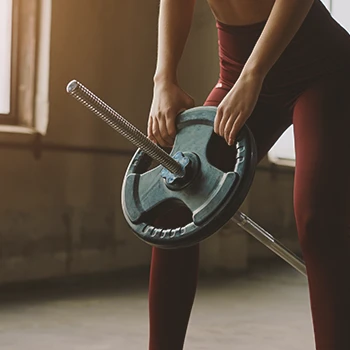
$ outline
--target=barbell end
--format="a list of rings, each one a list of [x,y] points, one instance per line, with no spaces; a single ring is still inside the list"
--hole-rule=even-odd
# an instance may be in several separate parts
[[[67,93],[72,93],[77,89],[78,89],[79,84],[77,80],[74,80],[70,81],[67,85],[66,89]]]

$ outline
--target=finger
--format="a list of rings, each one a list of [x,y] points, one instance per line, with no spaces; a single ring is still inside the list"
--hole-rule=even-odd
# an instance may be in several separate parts
[[[164,134],[162,134],[163,139],[170,145],[173,145],[176,134],[176,127],[175,123],[177,115],[174,110],[170,109],[166,112],[165,119],[163,119],[164,129]],[[183,107],[178,113],[178,114],[182,113],[185,109]]]
[[[220,122],[219,129],[219,135],[223,137],[224,137],[224,131],[227,123],[231,116],[229,112],[225,112],[227,113],[224,113],[222,118]]]
[[[152,125],[153,121],[151,115],[148,120],[147,130],[147,134],[148,136],[152,135]]]
[[[174,138],[171,137],[168,132],[167,125],[167,118],[163,118],[162,120],[158,120],[159,129],[160,131],[160,135],[164,142],[164,147],[172,148],[174,142]]]
[[[221,120],[223,116],[223,112],[222,108],[219,107],[217,110],[217,111],[214,121],[214,132],[217,134],[219,134],[219,128]]]
[[[147,131],[147,136],[150,138],[154,137],[153,136],[152,127],[153,129],[153,120],[151,116],[150,116],[148,120]]]
[[[153,134],[152,127],[153,129],[153,118],[151,117],[149,117],[147,129],[147,133],[148,137],[152,142],[157,143],[157,142]]]
[[[159,126],[159,121],[155,118],[154,117],[153,122],[152,131],[153,135],[155,138],[158,144],[163,147],[169,147],[169,146],[166,141],[162,138]]]
[[[157,144],[157,140],[156,139],[153,135],[148,137],[153,143]]]
[[[236,120],[233,125],[230,133],[229,136],[228,144],[231,145],[233,145],[236,139],[239,132],[243,126],[245,122],[245,119],[244,119],[241,114]]]
[[[157,122],[158,122],[158,126],[160,134],[160,136],[166,145],[167,146],[173,142],[168,134],[166,123],[166,118],[162,117],[160,120],[160,118],[156,118]]]
[[[171,116],[166,118],[166,126],[167,132],[169,139],[166,140],[169,142],[173,145],[176,135],[176,123],[175,125],[176,118],[175,116]]]
[[[225,126],[223,135],[227,143],[229,142],[229,136],[233,126],[238,116],[234,117],[232,114],[231,116],[227,121]]]

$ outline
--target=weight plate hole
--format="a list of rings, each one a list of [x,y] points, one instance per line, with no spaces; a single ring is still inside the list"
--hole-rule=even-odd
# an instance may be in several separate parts
[[[223,172],[227,172],[234,171],[235,166],[236,162],[237,152],[236,145],[228,146],[225,140],[220,136],[213,132],[211,137],[207,145],[206,154],[207,159],[209,163]]]
[[[170,229],[175,229],[181,226],[185,226],[192,222],[192,212],[182,201],[175,199],[169,199],[158,206],[149,212],[146,218],[144,218],[144,222],[157,228],[160,228],[165,230]]]

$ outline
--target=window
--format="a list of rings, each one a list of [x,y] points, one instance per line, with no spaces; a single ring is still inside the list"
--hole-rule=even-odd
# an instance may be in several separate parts
[[[2,77],[0,80],[0,116],[8,116],[10,112],[11,91],[11,56],[12,34],[12,0],[2,0],[0,3],[0,77]]]
[[[350,9],[350,5],[349,0],[331,0],[332,10],[332,14],[335,19],[348,31],[350,32],[350,15],[349,17]]]
[[[268,154],[268,159],[273,163],[288,166],[295,166],[295,158],[294,137],[294,133],[293,126],[290,126],[284,133],[270,150]]]
[[[48,90],[48,72],[51,11],[51,0],[0,0],[0,132],[8,131],[12,132],[31,133],[38,132],[45,133],[47,122],[43,123],[43,119],[47,119],[47,109],[43,108],[43,104],[47,106]]]
[[[269,160],[274,163],[283,165],[294,166],[295,164],[294,134],[292,125],[280,138],[272,148],[268,155]],[[350,4],[349,0],[323,0],[323,2],[331,12],[333,17],[345,28],[350,32]]]

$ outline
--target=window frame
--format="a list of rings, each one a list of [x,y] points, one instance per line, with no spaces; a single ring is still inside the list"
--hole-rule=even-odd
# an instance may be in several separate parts
[[[8,114],[0,114],[0,126],[7,125],[34,128],[34,114],[35,92],[37,49],[40,4],[39,0],[12,0],[12,29],[11,52],[10,113]]]

